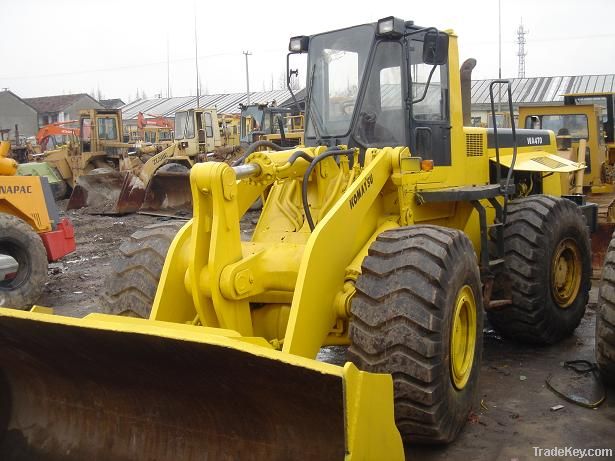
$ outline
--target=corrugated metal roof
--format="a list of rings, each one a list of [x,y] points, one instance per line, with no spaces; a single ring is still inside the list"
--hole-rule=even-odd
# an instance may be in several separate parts
[[[540,104],[556,102],[563,102],[563,95],[567,93],[586,93],[615,92],[615,74],[601,75],[560,76],[548,77],[522,78],[511,79],[512,100],[514,104]],[[489,85],[494,80],[473,80],[472,85],[472,104],[479,104],[489,105]],[[497,101],[497,85],[493,89]],[[504,99],[504,88],[502,88],[502,98]]]
[[[588,93],[601,92],[615,92],[615,74],[600,75],[558,76],[549,77],[517,78],[511,79],[511,87],[514,104],[536,104],[558,102],[563,102],[563,95],[567,93],[582,92]],[[137,100],[122,107],[122,114],[124,119],[129,120],[136,119],[139,112],[152,115],[173,118],[176,111],[196,108],[196,97],[192,96],[182,97],[147,99]],[[216,107],[220,114],[236,114],[240,112],[239,104],[247,104],[247,98],[245,93],[202,95],[199,102],[200,107]],[[275,100],[279,106],[289,102],[291,95],[288,90],[273,90],[275,91],[255,92],[250,94],[251,103],[269,103]],[[472,81],[472,105],[489,105],[489,86],[493,79]],[[398,99],[392,88],[387,88],[385,98]],[[497,87],[494,87],[494,95],[497,95]],[[504,90],[501,97],[504,98]]]
[[[139,112],[152,115],[173,118],[177,111],[184,110],[193,109],[197,107],[195,95],[186,97],[177,97],[167,98],[145,99],[137,100],[122,107],[122,115],[123,119],[128,120],[136,119]],[[239,104],[247,104],[247,97],[246,93],[233,93],[229,94],[224,94],[202,95],[199,99],[199,107],[216,107],[218,112],[222,114],[236,114],[240,112]],[[252,104],[257,103],[270,103],[274,101],[279,105],[291,97],[289,90],[273,90],[275,91],[257,92],[250,93],[250,101]]]

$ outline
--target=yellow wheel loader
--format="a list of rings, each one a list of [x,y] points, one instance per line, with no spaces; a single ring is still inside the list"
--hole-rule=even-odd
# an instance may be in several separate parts
[[[272,142],[282,147],[291,147],[304,144],[304,140],[303,134],[304,126],[303,114],[296,114],[289,108],[278,107],[267,104],[256,104],[246,105],[240,104],[241,114],[241,144],[246,148],[250,145],[260,140],[264,140]]]
[[[588,296],[590,264],[589,231],[583,215],[595,207],[561,197],[563,183],[584,165],[557,156],[553,131],[469,128],[468,67],[461,90],[456,34],[391,17],[373,23],[290,40],[290,53],[308,53],[305,147],[253,152],[236,167],[220,162],[198,163],[189,172],[194,217],[180,229],[170,244],[159,276],[143,257],[133,275],[159,281],[148,319],[94,313],[80,319],[0,308],[0,362],[4,435],[0,441],[2,459],[21,458],[99,460],[149,459],[164,460],[226,459],[403,460],[403,442],[449,443],[459,433],[478,394],[483,314],[486,310],[506,335],[549,344],[571,333],[581,320]],[[270,188],[252,238],[242,242],[239,219],[266,188]],[[324,345],[348,345],[349,362],[341,367],[314,360]]]
[[[585,163],[585,169],[569,176],[569,193],[587,194],[599,205],[597,230],[592,236],[593,266],[595,273],[599,274],[604,263],[604,256],[615,227],[615,209],[613,197],[615,190],[615,143],[612,138],[615,125],[613,118],[613,93],[600,93],[598,94],[564,94],[564,105],[526,106],[519,106],[519,121],[523,127],[549,129],[555,132],[559,155],[565,158]]]
[[[10,142],[1,141],[0,146],[0,306],[18,308],[30,308],[42,294],[47,278],[47,263],[58,259],[75,250],[74,228],[66,218],[60,219],[51,189],[45,178],[17,176],[17,163],[12,159],[7,158],[7,154],[10,149]]]
[[[78,179],[66,209],[79,209],[84,208],[86,212],[94,214],[125,214],[139,211],[156,214],[185,215],[191,212],[191,206],[189,184],[189,169],[197,162],[206,160],[208,155],[223,152],[233,152],[234,146],[223,146],[215,107],[177,112],[175,120],[175,140],[171,145],[163,149],[158,146],[136,146],[118,142],[122,137],[122,132],[116,131],[121,125],[121,115],[117,112],[117,122],[106,119],[89,122],[96,126],[102,126],[97,130],[85,130],[85,136],[90,136],[97,147],[92,148],[104,155],[107,167],[92,170]],[[111,133],[103,130],[108,126],[112,127]],[[100,132],[104,135],[105,143],[100,138]],[[109,141],[113,135],[113,142]]]

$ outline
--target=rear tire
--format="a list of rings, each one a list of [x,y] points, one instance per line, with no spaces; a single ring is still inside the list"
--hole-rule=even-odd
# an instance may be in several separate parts
[[[483,314],[481,283],[475,252],[469,239],[460,231],[437,226],[417,225],[383,232],[370,247],[368,256],[363,261],[362,272],[357,281],[351,310],[349,358],[362,370],[379,373],[389,373],[393,375],[396,424],[405,442],[434,443],[448,443],[456,438],[478,396],[478,385],[482,348],[482,330]]]
[[[36,302],[42,293],[47,279],[47,254],[40,236],[24,221],[14,216],[0,213],[0,253],[13,257],[18,262],[18,269],[15,277],[10,280],[0,281],[0,306],[6,307],[26,309]]]
[[[102,311],[109,314],[146,318],[149,317],[166,256],[173,239],[184,223],[176,222],[165,222],[148,226],[132,234],[129,239],[123,242],[119,248],[120,255],[113,265],[113,270],[105,282],[105,298],[106,304]]]
[[[567,199],[541,195],[536,195],[510,202],[508,206],[507,223],[504,230],[505,265],[510,278],[512,293],[512,305],[497,311],[488,312],[489,321],[505,336],[517,341],[539,344],[553,344],[568,336],[575,330],[584,314],[591,285],[591,248],[588,228],[581,212],[575,204]]]
[[[602,273],[601,282],[599,293],[596,320],[596,345],[595,350],[597,363],[600,369],[602,375],[606,382],[615,385],[615,234],[614,234],[608,248]]]

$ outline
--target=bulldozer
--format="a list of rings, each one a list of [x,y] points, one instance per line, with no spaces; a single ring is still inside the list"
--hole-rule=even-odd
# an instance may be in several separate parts
[[[555,135],[552,131],[464,127],[470,120],[468,64],[460,77],[456,34],[389,16],[371,23],[289,40],[289,53],[308,53],[305,147],[254,151],[234,167],[222,162],[197,163],[189,172],[194,216],[173,236],[168,248],[153,245],[126,264],[125,272],[135,289],[160,278],[147,318],[94,313],[78,319],[43,313],[0,309],[0,362],[4,435],[0,442],[2,459],[157,459],[233,459],[404,460],[403,442],[445,443],[456,439],[478,395],[484,312],[502,333],[519,341],[551,344],[571,334],[583,316],[590,286],[590,242],[586,219],[593,206],[562,197],[563,183],[584,165],[557,156]],[[241,241],[240,218],[267,187],[269,191],[251,240]],[[322,346],[348,346],[348,363],[336,365],[315,360]],[[146,254],[165,255],[161,274],[154,274]]]
[[[7,157],[10,147],[10,142],[2,141],[0,145],[0,265],[4,267],[0,281],[0,306],[8,306],[18,308],[30,308],[38,299],[42,293],[47,279],[47,263],[58,260],[75,250],[74,228],[67,218],[61,219],[49,185],[45,177],[25,177],[17,175],[17,162]]]

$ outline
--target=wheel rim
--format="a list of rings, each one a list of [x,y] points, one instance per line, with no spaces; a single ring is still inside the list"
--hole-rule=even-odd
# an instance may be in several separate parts
[[[455,302],[455,307],[453,319],[450,346],[450,365],[452,381],[455,388],[459,390],[463,389],[469,380],[471,374],[476,344],[476,321],[477,315],[475,298],[472,289],[467,284],[460,289]]]
[[[575,241],[571,239],[564,239],[558,245],[556,249],[552,260],[551,281],[551,289],[555,301],[560,308],[567,308],[573,303],[579,293],[582,275],[582,266],[580,252],[578,247]]]
[[[15,241],[12,239],[7,239],[0,242],[0,253],[11,257],[17,262],[17,270],[14,276],[8,280],[0,280],[0,291],[7,291],[16,290],[28,282],[32,271],[32,264],[30,256],[26,248],[19,242]]]

